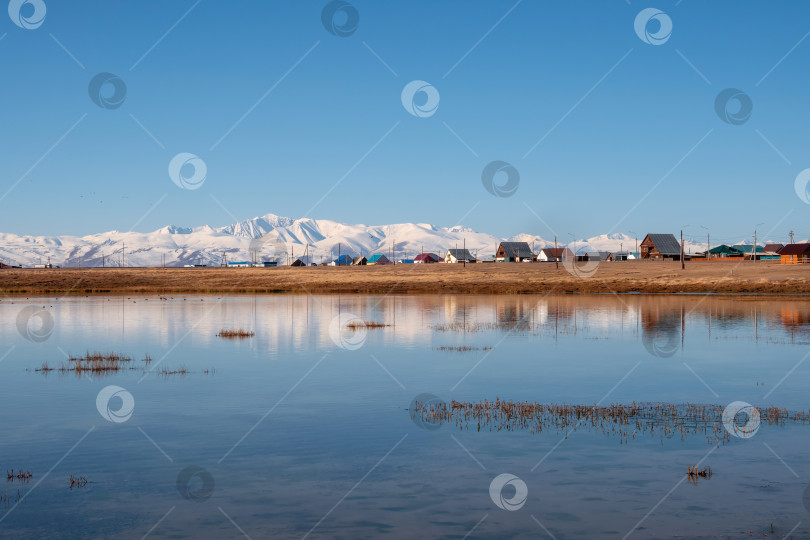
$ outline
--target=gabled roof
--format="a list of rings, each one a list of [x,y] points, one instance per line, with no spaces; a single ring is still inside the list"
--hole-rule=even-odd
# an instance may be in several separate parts
[[[722,244],[709,249],[710,254],[726,254],[737,253],[737,250],[736,250],[730,246]]]
[[[645,241],[648,237],[660,254],[665,255],[680,255],[680,244],[673,234],[662,234],[650,233],[645,237]]]
[[[334,262],[338,264],[350,264],[353,260],[351,256],[346,254],[343,254],[338,258],[333,261]]]
[[[296,259],[296,260],[292,262],[290,266],[296,266],[294,267],[302,266],[306,266],[306,264],[300,259]]]
[[[375,254],[370,257],[367,262],[370,263],[386,263],[391,261],[383,254]]]
[[[419,261],[438,262],[439,258],[437,254],[431,253],[421,253],[414,258],[414,262]]]
[[[565,248],[542,248],[541,252],[545,253],[546,257],[551,258],[562,258],[563,254]]]
[[[806,243],[801,243],[799,244],[788,244],[782,248],[779,252],[779,256],[791,255],[810,254],[810,244]]]
[[[352,264],[355,265],[364,264],[368,261],[365,257],[359,256],[361,257],[356,257],[352,259]]]
[[[783,244],[777,243],[775,244],[766,244],[763,248],[762,252],[778,253],[784,246]]]
[[[501,246],[503,247],[506,257],[513,258],[532,258],[533,254],[527,242],[501,242]]]
[[[752,245],[742,244],[737,245],[732,245],[732,249],[736,250],[742,253],[752,253]],[[757,254],[763,250],[762,246],[757,245],[756,250]]]
[[[475,257],[473,257],[469,250],[463,249],[448,249],[448,255],[454,257],[458,260],[475,261]]]

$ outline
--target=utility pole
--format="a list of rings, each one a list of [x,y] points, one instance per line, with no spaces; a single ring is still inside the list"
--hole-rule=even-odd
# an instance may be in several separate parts
[[[466,270],[466,238],[464,238],[463,246],[464,250],[463,252],[464,262],[464,267]]]
[[[126,266],[125,265],[125,242],[122,241],[122,267]]]
[[[790,243],[793,244],[794,242],[794,232],[791,230],[789,233],[790,239]]]
[[[754,240],[752,248],[752,259],[755,263],[756,259],[756,255],[757,237],[757,232],[755,228],[754,235]]]
[[[685,269],[684,252],[683,234],[682,229],[680,232],[681,246],[680,250],[681,252],[680,256],[682,265],[682,269]]]
[[[554,238],[555,250],[555,269],[559,269],[559,255],[557,243],[557,239],[556,234]]]
[[[706,256],[708,262],[710,259],[710,233],[707,232],[707,249]]]

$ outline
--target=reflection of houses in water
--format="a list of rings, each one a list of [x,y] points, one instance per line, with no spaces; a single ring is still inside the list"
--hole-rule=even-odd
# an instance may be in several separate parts
[[[793,328],[806,327],[810,325],[810,309],[801,309],[795,306],[787,305],[781,307],[780,317],[781,324],[788,328]]]
[[[685,324],[685,313],[682,305],[676,309],[669,309],[657,306],[652,308],[647,304],[642,304],[641,315],[642,343],[649,353],[655,356],[666,358],[674,355],[683,343]]]
[[[481,315],[479,312],[479,303],[465,296],[457,295],[449,295],[444,298],[444,306],[445,322],[459,322],[465,324],[469,322],[478,322]]]
[[[527,302],[521,299],[499,298],[496,304],[496,321],[499,325],[529,327],[533,322],[533,311],[527,306]]]

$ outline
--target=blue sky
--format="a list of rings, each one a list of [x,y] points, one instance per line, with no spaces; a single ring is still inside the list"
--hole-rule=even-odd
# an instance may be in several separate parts
[[[720,242],[750,238],[754,229],[784,241],[792,228],[799,239],[810,236],[809,207],[794,192],[794,178],[810,165],[810,118],[808,6],[801,2],[659,2],[652,4],[620,1],[562,2],[392,2],[352,1],[360,19],[356,31],[345,38],[328,33],[321,20],[327,2],[285,1],[60,2],[45,0],[47,16],[38,29],[20,29],[8,16],[0,20],[0,102],[3,139],[0,172],[0,231],[21,234],[86,234],[115,229],[149,231],[165,225],[223,225],[271,212],[295,218],[306,216],[355,223],[427,222],[442,226],[461,224],[502,236],[525,232],[564,239],[613,232],[676,232],[704,239],[707,227]],[[181,151],[198,155],[208,168],[200,189],[182,190],[168,176],[169,161]],[[431,83],[441,96],[436,113],[422,119],[403,108],[400,92],[413,79]],[[725,124],[715,112],[715,97],[726,88],[740,88],[753,101],[753,115],[741,125]],[[511,197],[495,197],[482,186],[481,171],[494,160],[510,163],[520,174],[520,186]],[[102,109],[89,98],[88,83],[99,72],[113,73],[126,83],[125,101],[116,109]],[[645,43],[633,29],[638,12],[653,6],[672,19],[673,33],[661,46]]]

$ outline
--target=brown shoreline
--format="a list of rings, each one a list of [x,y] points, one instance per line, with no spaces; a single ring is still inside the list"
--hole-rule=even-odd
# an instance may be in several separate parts
[[[455,265],[446,264],[349,267],[213,268],[75,268],[53,269],[0,269],[0,294],[9,295],[196,294],[261,294],[284,293],[426,294],[625,293],[689,293],[810,295],[810,265],[783,265],[772,262],[687,262],[685,271],[678,262],[628,261],[601,263],[592,277],[584,278],[571,275],[561,263],[557,269],[554,263],[506,263]]]

